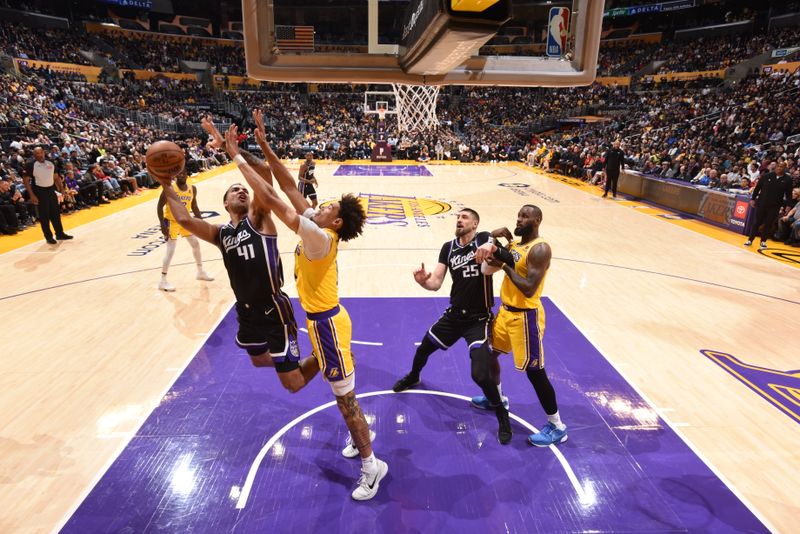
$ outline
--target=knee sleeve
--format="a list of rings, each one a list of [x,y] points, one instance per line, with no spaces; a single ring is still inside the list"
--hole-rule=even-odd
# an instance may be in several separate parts
[[[176,246],[176,240],[167,239],[166,244],[166,250],[164,258],[162,264],[162,273],[166,274],[167,272],[175,252]]]
[[[202,259],[201,255],[200,246],[198,239],[193,235],[192,235],[185,238],[189,243],[192,249],[192,251],[196,264],[200,265],[202,263]]]
[[[349,376],[344,379],[334,382],[328,382],[335,396],[340,397],[345,395],[349,393],[354,390],[355,386],[355,371]]]

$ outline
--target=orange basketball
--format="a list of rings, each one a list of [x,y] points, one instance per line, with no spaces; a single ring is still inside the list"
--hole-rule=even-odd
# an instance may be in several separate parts
[[[178,174],[184,169],[185,163],[185,158],[184,151],[177,145],[170,141],[162,140],[151,144],[148,148],[146,154],[146,164],[150,172],[160,177],[167,177],[171,178]]]

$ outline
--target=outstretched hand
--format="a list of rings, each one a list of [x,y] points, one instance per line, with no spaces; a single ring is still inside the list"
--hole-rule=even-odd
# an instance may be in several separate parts
[[[261,132],[264,137],[266,133],[263,118],[263,113],[260,109],[256,109],[253,113],[253,118],[256,125],[256,132]]]
[[[432,276],[432,273],[426,271],[423,263],[421,263],[421,267],[413,271],[414,280],[420,285],[424,287],[425,282]]]
[[[514,238],[510,230],[506,227],[502,227],[495,230],[491,232],[491,236],[495,238],[503,237],[510,242],[514,240]]]
[[[254,133],[257,144],[261,147],[264,152],[271,149],[267,141],[266,135],[266,131],[263,119],[263,112],[258,109],[253,112],[253,117],[256,124],[256,128]]]
[[[201,126],[213,139],[207,144],[210,148],[217,149],[221,148],[224,144],[224,138],[214,124],[211,115],[206,115],[201,121]]]
[[[240,154],[238,143],[238,129],[236,125],[232,124],[226,132],[225,137],[225,142],[226,150],[231,159],[233,159]]]
[[[502,268],[504,264],[505,263],[498,259],[493,256],[488,256],[485,261],[487,265],[492,266],[490,267]]]
[[[265,134],[263,130],[259,128],[258,127],[255,131],[255,138],[257,143],[262,149],[263,151],[265,146],[268,147],[268,145]]]
[[[490,257],[492,257],[493,253],[497,250],[497,246],[492,243],[488,242],[477,248],[475,256],[475,261],[478,263],[482,263]]]

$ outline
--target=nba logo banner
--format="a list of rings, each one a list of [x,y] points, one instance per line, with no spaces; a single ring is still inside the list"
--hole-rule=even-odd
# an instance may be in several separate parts
[[[566,52],[566,47],[569,25],[570,9],[554,7],[550,9],[549,18],[549,25],[546,54],[550,57],[562,57]]]

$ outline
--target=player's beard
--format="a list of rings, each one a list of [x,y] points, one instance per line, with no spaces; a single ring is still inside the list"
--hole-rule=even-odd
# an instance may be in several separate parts
[[[249,210],[249,205],[247,202],[243,202],[239,201],[231,206],[231,211],[236,214],[241,216],[247,214]]]
[[[471,229],[467,227],[463,227],[459,228],[457,226],[455,233],[455,237],[459,238],[469,233],[470,233]]]
[[[527,224],[529,225],[519,226],[521,227],[516,227],[514,231],[514,235],[520,236],[531,233],[533,225],[532,223]]]

